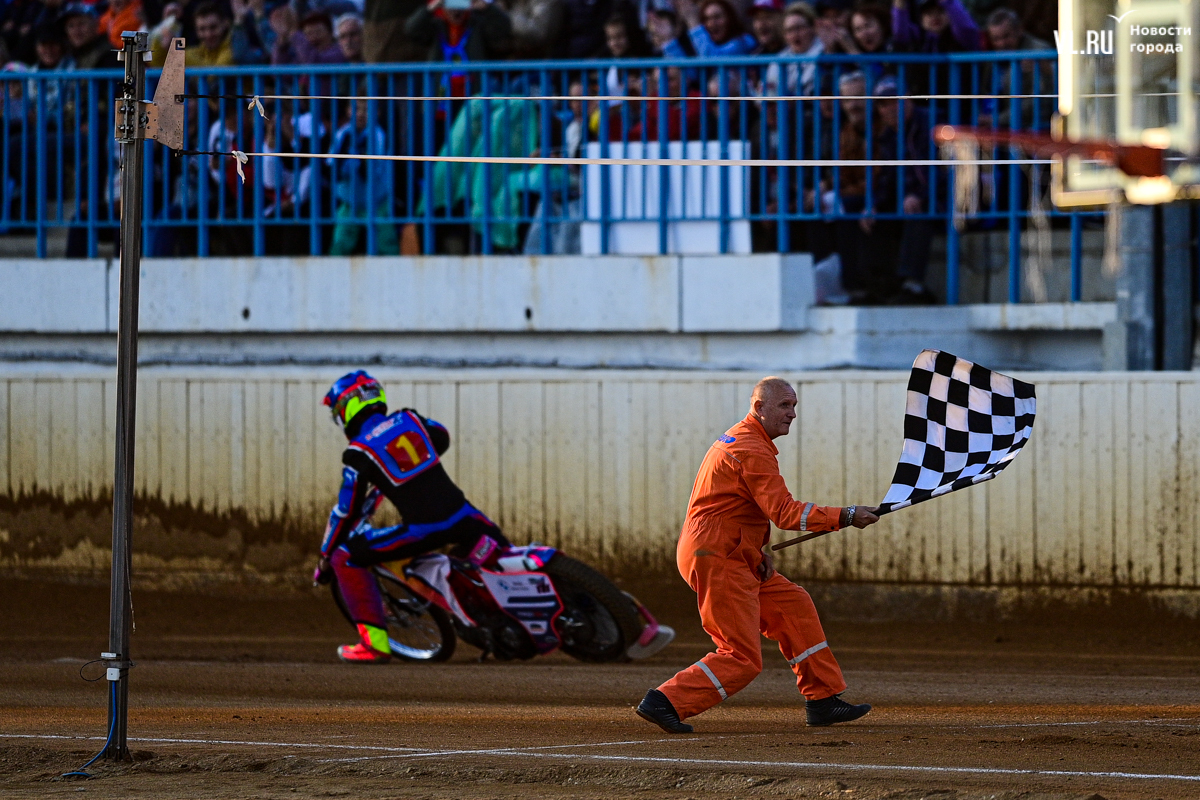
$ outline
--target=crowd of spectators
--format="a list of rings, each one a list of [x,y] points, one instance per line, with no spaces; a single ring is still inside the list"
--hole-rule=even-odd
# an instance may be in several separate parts
[[[758,56],[868,56],[1049,49],[1034,1],[1020,11],[978,0],[811,0],[558,0],[6,0],[0,8],[0,56],[8,73],[114,68],[123,30],[148,30],[156,66],[162,64],[171,38],[186,36],[189,67],[424,62],[445,63],[551,59],[712,58]],[[435,147],[446,153],[470,154],[484,138],[492,155],[578,154],[584,140],[658,140],[665,123],[667,140],[713,138],[719,124],[749,140],[755,157],[918,159],[930,154],[929,133],[941,107],[904,98],[946,91],[946,72],[875,58],[823,67],[817,60],[772,59],[736,69],[603,67],[570,72],[569,94],[612,96],[606,103],[574,101],[559,104],[547,129],[526,111],[477,107],[470,98],[484,88],[465,70],[437,74],[437,118]],[[271,214],[314,213],[331,222],[318,233],[320,250],[332,254],[361,253],[369,237],[375,253],[400,253],[411,233],[387,224],[364,225],[364,217],[399,217],[429,205],[464,224],[438,227],[438,250],[474,249],[481,232],[467,221],[498,192],[514,196],[493,211],[540,219],[534,226],[492,226],[492,246],[516,252],[525,237],[572,248],[563,221],[578,214],[579,173],[533,169],[497,171],[501,184],[470,187],[465,168],[441,165],[438,174],[445,186],[413,196],[413,172],[381,161],[272,157],[255,164]],[[821,212],[836,221],[791,223],[790,247],[839,258],[845,288],[856,302],[924,302],[930,298],[922,280],[936,226],[927,201],[943,172],[926,168],[842,167],[787,184],[779,170],[756,170],[750,188],[754,213]],[[386,153],[405,123],[397,113],[362,100],[295,108],[265,122],[264,152]],[[185,161],[160,167],[158,201],[172,219],[192,218],[201,202],[231,207],[249,198],[229,163],[215,158],[190,173]],[[18,174],[28,153],[27,134],[14,124],[43,90],[52,123],[44,127],[60,163],[69,164],[80,137],[61,135],[79,126],[55,83],[9,83],[6,100],[8,175]],[[212,107],[211,127],[201,132],[192,113],[189,133],[219,153],[255,136],[250,116]],[[1050,104],[1024,97],[1019,103],[986,101],[978,107],[979,123],[1009,127],[1015,107],[1023,125],[1049,125]],[[1054,92],[1049,63],[1021,62],[1021,93]],[[1012,69],[975,71],[977,92],[1014,94]],[[195,249],[185,229],[160,235],[149,251],[165,255]],[[300,84],[314,94],[364,94],[337,78]],[[768,250],[779,234],[770,220],[757,223],[756,242]],[[283,233],[272,248],[313,247],[314,239]],[[753,97],[844,96],[838,101],[779,103]],[[788,131],[818,131],[817,141],[789,145]],[[540,206],[558,220],[554,231],[543,231]],[[204,202],[194,184],[206,175],[213,188]],[[570,185],[552,197],[542,197],[537,186]],[[234,253],[248,246],[239,233],[225,246]],[[315,209],[308,186],[326,187]],[[747,102],[704,102],[717,97],[747,97]],[[541,94],[530,85],[509,94]],[[640,101],[664,94],[670,102]]]

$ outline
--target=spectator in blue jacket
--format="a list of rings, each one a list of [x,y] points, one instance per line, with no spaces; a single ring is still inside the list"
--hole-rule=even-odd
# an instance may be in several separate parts
[[[389,194],[393,176],[389,162],[384,160],[332,159],[335,172],[336,221],[330,255],[345,256],[353,254],[358,244],[364,218],[369,216],[373,219],[391,217]],[[351,104],[350,119],[336,131],[332,148],[332,154],[365,154],[378,155],[386,153],[386,135],[381,126],[369,119],[367,102],[358,101]],[[392,223],[372,221],[375,230],[377,253],[384,255],[399,255],[399,248],[395,227]]]
[[[696,57],[740,56],[752,54],[758,45],[754,37],[744,31],[738,15],[728,0],[702,0],[698,5],[690,0],[676,0],[677,7],[689,26],[689,38],[694,47]],[[671,41],[663,49],[663,56],[670,58],[680,58],[688,55],[678,41]]]

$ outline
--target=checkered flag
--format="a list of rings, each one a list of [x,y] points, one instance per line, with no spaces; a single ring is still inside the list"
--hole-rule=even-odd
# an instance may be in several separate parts
[[[1009,464],[1031,436],[1036,410],[1035,386],[990,370],[942,351],[925,350],[915,359],[908,386],[904,427],[905,441],[892,483],[878,511],[880,515],[991,479]]]

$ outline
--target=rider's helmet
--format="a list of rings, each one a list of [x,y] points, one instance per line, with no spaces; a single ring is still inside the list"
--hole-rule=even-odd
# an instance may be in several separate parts
[[[360,413],[369,408],[372,413],[386,413],[386,396],[381,384],[366,372],[359,370],[345,375],[337,380],[323,399],[323,405],[330,407],[334,422],[345,431]]]

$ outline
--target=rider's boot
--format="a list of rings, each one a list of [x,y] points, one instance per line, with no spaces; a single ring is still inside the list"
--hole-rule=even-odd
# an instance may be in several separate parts
[[[385,629],[375,626],[360,623],[357,627],[361,640],[359,644],[339,646],[337,652],[339,659],[348,663],[386,663],[390,661],[391,657],[387,633]]]

